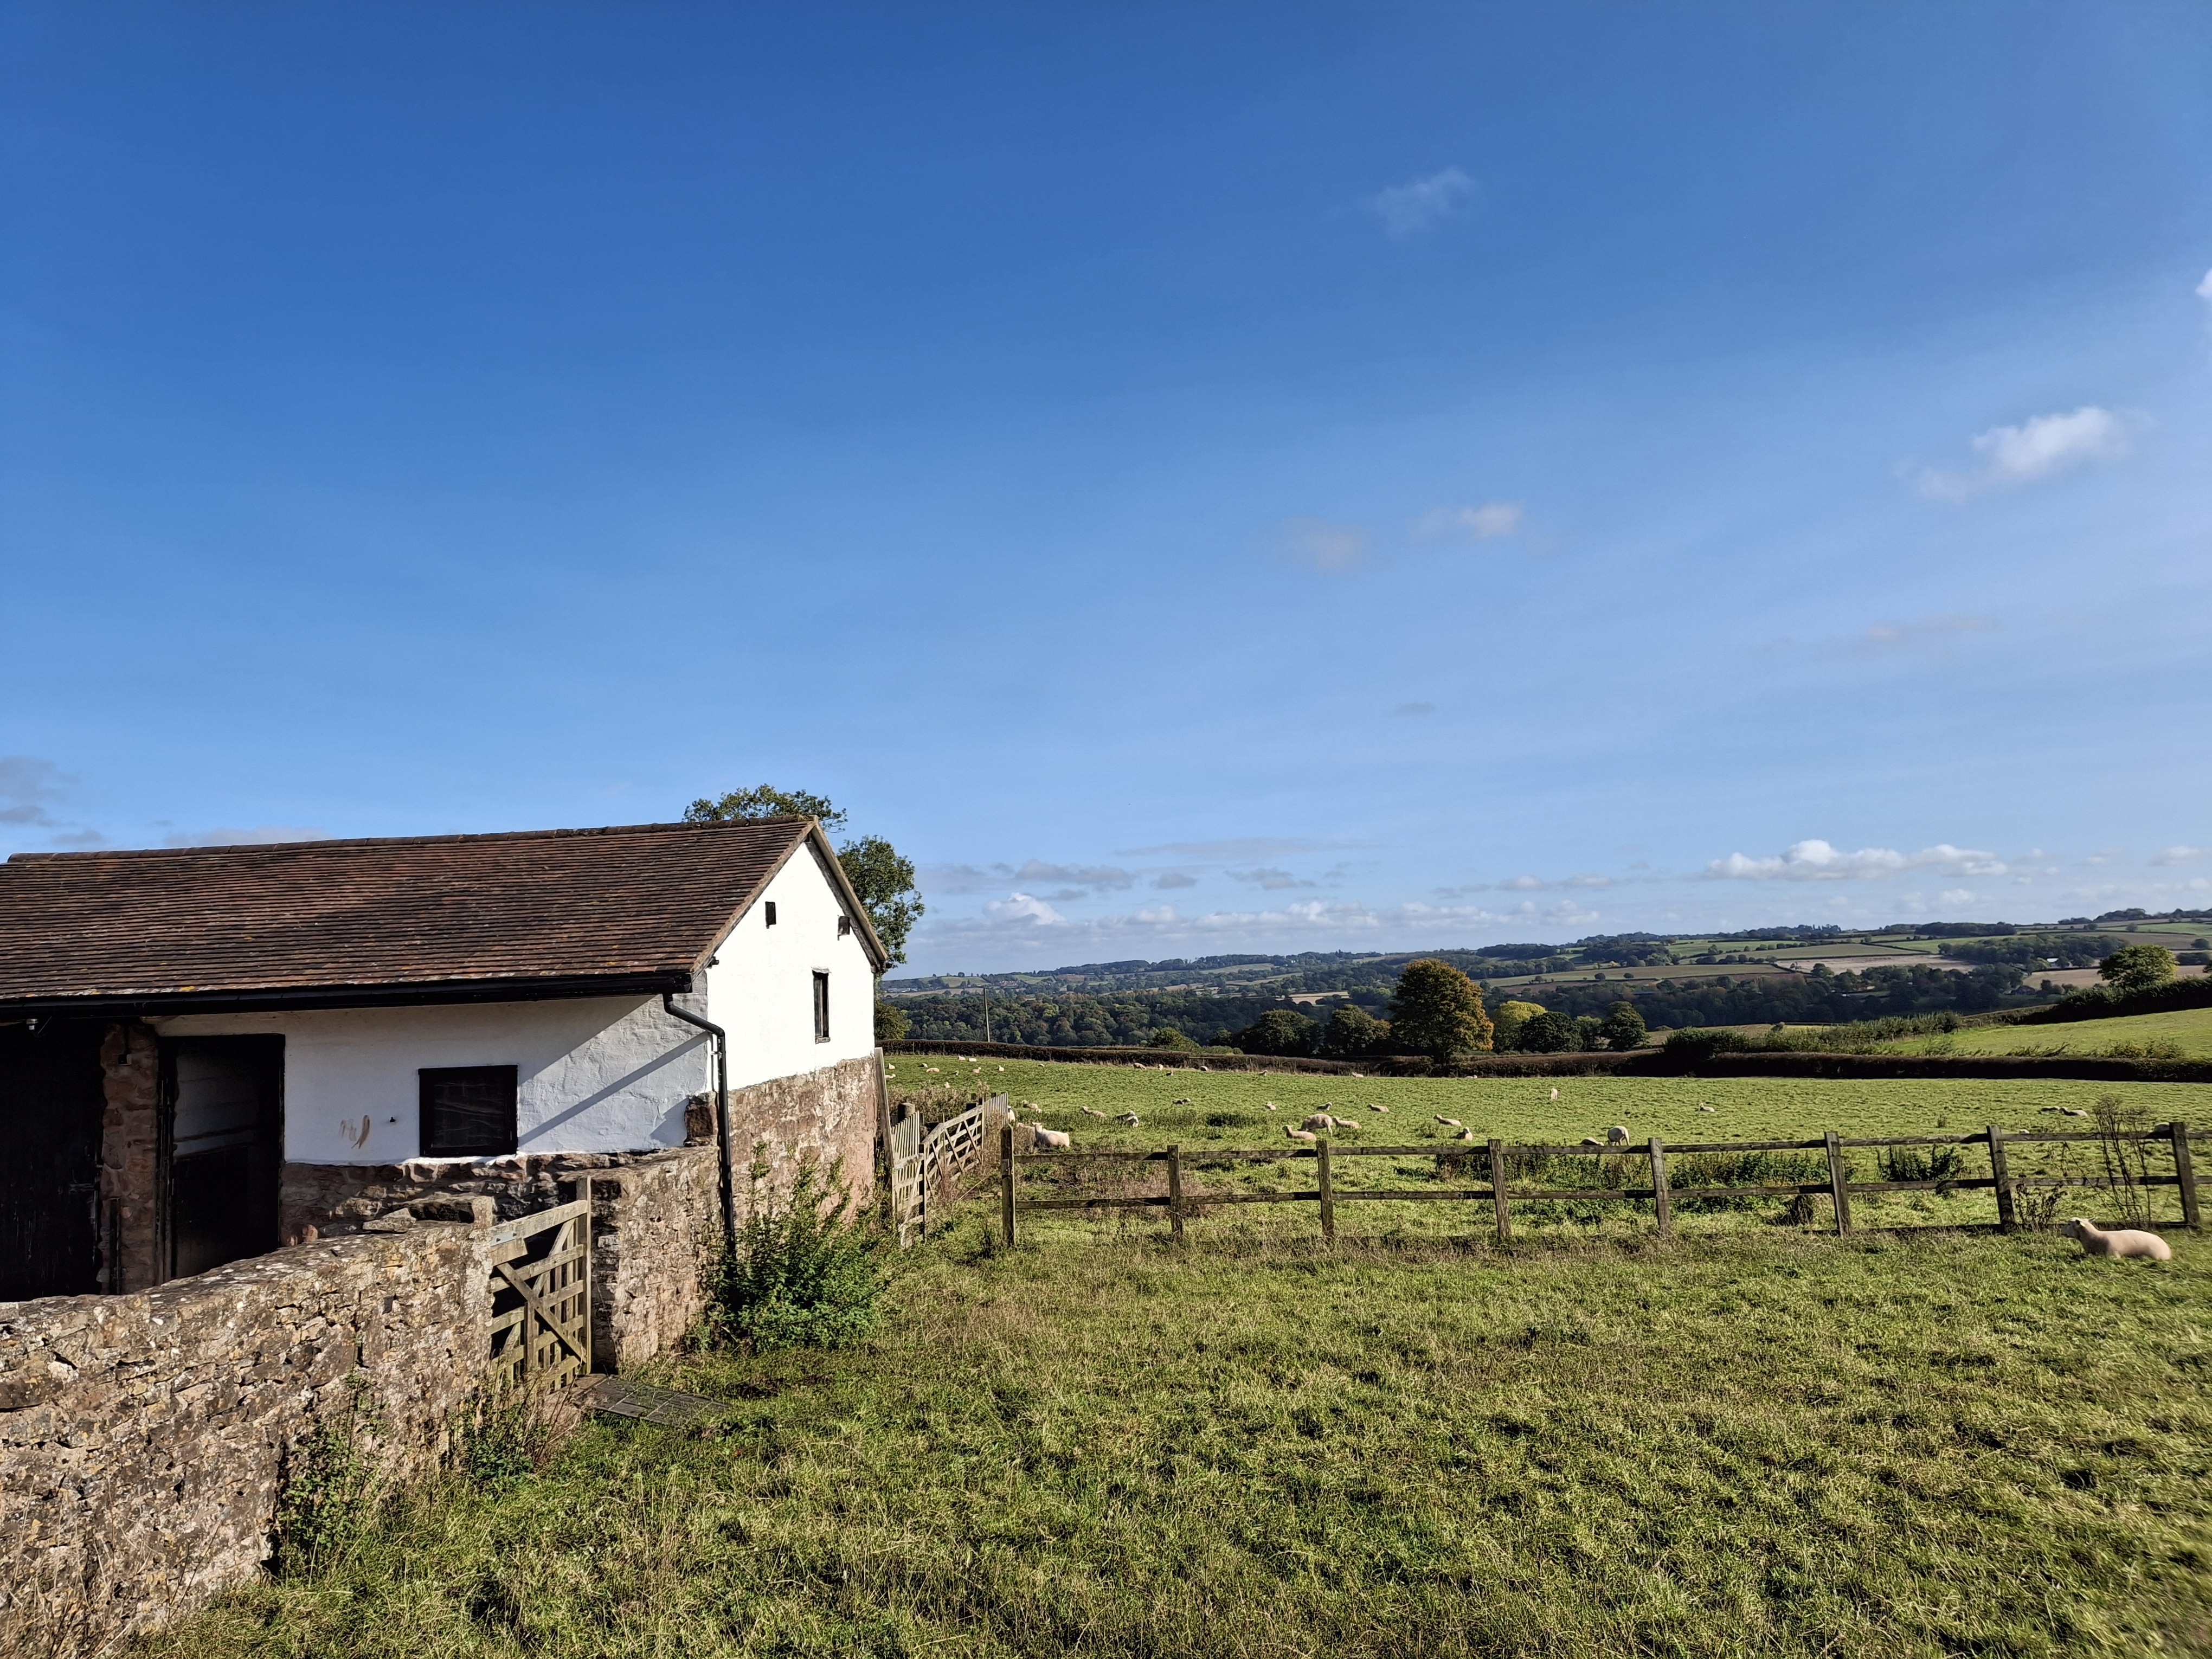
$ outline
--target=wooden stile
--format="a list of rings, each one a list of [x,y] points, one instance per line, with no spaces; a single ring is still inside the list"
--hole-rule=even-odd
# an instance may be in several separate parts
[[[1839,1236],[1848,1233],[1851,1227],[1849,1173],[1837,1132],[1832,1130],[1826,1133],[1824,1142],[1829,1172],[1829,1183],[1834,1214],[1835,1232]]]
[[[1987,1126],[1985,1135],[1995,1189],[2001,1231],[2008,1234],[2016,1231],[2015,1195],[2009,1178],[2002,1132],[1997,1125]]]
[[[1668,1182],[1663,1142],[1659,1137],[1652,1137],[1648,1145],[1653,1185],[1653,1194],[1656,1230],[1662,1238],[1672,1238],[1673,1231],[1670,1195]]]
[[[2168,1127],[2185,1224],[2193,1231],[2202,1231],[2199,1205],[2186,1124],[2178,1119]]]
[[[1503,1141],[1498,1139],[1492,1139],[1489,1143],[1491,1190],[1497,1236],[1500,1243],[1510,1243],[1511,1237],[1506,1165]]]

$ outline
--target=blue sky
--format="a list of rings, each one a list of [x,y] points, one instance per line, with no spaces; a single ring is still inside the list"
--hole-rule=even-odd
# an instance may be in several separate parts
[[[171,6],[16,4],[0,15],[0,851],[665,820],[696,794],[765,781],[827,793],[922,864],[930,911],[912,955],[925,971],[1271,949],[1391,948],[1791,921],[2015,917],[2212,901],[2212,12],[2199,5],[1968,3],[1925,6]]]

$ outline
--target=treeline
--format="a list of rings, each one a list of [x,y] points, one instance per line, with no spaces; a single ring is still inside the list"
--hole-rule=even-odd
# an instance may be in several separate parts
[[[1170,1028],[1200,1046],[1212,1045],[1220,1033],[1249,1025],[1268,1011],[1291,1007],[1285,999],[1273,994],[1244,996],[1183,992],[1125,992],[1100,994],[1066,993],[1046,996],[989,997],[988,1026],[990,1040],[1036,1046],[1151,1046],[1159,1030]],[[890,1006],[908,1020],[907,1036],[927,1041],[983,1041],[987,1031],[984,1000],[977,994],[939,993],[899,998]]]
[[[1727,975],[1644,987],[1601,982],[1561,983],[1516,988],[1510,994],[1576,1016],[1601,1016],[1629,990],[1649,1026],[1670,1028],[1759,1024],[1834,1024],[1952,1011],[1962,1013],[1987,1012],[2014,1003],[2024,976],[2017,966],[1995,963],[1965,972],[1917,966],[1886,966],[1853,972],[1735,977]]]

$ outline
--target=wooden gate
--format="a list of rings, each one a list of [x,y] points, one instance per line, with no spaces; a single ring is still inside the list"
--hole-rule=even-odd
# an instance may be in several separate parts
[[[491,1377],[495,1387],[557,1387],[579,1379],[591,1372],[591,1212],[590,1182],[584,1180],[576,1200],[489,1229],[490,1291],[494,1297],[491,1326]]]
[[[898,1248],[906,1249],[922,1230],[926,1201],[922,1141],[923,1126],[920,1109],[909,1104],[903,1109],[904,1115],[893,1121],[890,1132],[890,1188],[892,1220]]]

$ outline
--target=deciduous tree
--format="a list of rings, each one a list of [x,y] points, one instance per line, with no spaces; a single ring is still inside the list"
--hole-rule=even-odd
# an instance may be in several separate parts
[[[915,924],[925,912],[914,865],[881,836],[865,835],[836,848],[839,860],[893,965],[906,961],[904,946]],[[820,821],[826,834],[843,828],[848,817],[824,797],[805,791],[786,791],[764,784],[693,801],[684,814],[685,823],[708,823],[783,817],[811,817]]]
[[[1400,975],[1389,1008],[1394,1046],[1444,1063],[1461,1054],[1489,1050],[1493,1042],[1494,1024],[1485,1011],[1481,991],[1463,972],[1446,963],[1430,957],[1409,962]]]
[[[2099,964],[2100,977],[2123,994],[2149,990],[2176,977],[2176,962],[2172,953],[2162,945],[2143,944],[2123,946],[2105,957]]]

